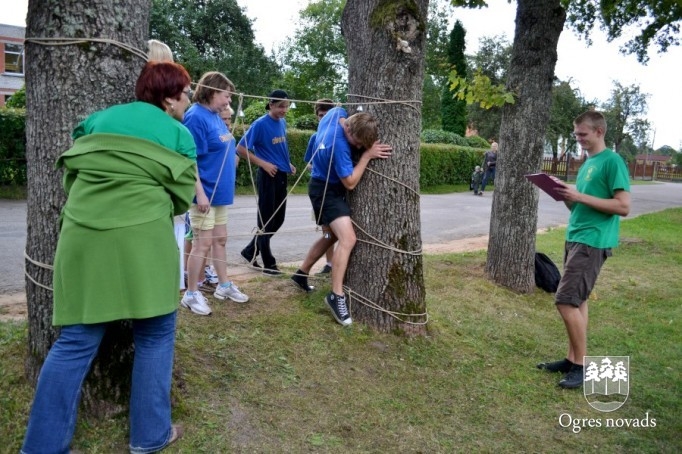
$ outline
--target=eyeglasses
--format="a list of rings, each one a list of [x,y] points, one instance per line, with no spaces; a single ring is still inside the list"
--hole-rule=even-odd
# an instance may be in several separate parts
[[[193,95],[193,91],[191,90],[192,89],[188,90],[182,92],[191,100]]]

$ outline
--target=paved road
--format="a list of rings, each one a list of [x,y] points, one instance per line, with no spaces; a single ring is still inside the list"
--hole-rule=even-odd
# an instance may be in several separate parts
[[[434,245],[454,240],[479,236],[488,234],[491,204],[491,193],[479,198],[469,193],[426,195],[421,197],[422,238],[424,245]],[[0,200],[0,295],[24,292],[23,270],[26,229],[26,202]],[[272,240],[273,251],[280,262],[294,262],[302,260],[311,243],[319,234],[315,230],[308,196],[291,196],[288,202],[286,220],[282,229]],[[233,233],[228,240],[228,263],[235,264],[242,263],[239,252],[246,243],[255,224],[256,215],[255,200],[254,196],[239,196],[229,212],[228,231]],[[632,187],[632,205],[631,216],[682,206],[682,184],[661,183],[648,185],[637,185]],[[544,228],[565,225],[568,213],[563,203],[557,202],[542,192],[540,198],[538,228]],[[247,272],[247,268],[239,266],[243,272]]]

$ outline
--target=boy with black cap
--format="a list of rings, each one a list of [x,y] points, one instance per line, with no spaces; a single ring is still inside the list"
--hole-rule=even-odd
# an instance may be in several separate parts
[[[287,174],[295,174],[296,168],[291,164],[286,135],[286,124],[285,117],[289,107],[288,94],[283,90],[275,90],[270,93],[266,107],[267,113],[253,122],[237,146],[239,156],[258,166],[257,179],[258,203],[257,225],[259,231],[241,252],[242,257],[255,267],[260,267],[256,256],[261,255],[263,262],[263,272],[272,275],[280,274],[270,248],[270,238],[284,224],[286,206],[287,186]]]

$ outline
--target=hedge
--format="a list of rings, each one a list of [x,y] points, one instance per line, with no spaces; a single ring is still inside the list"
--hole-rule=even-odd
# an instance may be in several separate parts
[[[458,184],[468,184],[474,167],[480,164],[486,148],[476,148],[451,144],[421,143],[421,156],[420,187],[428,186]],[[20,186],[26,184],[25,140],[25,110],[0,108],[0,185],[15,185]],[[289,177],[289,184],[294,184],[303,172],[299,185],[307,184],[310,173],[305,171],[306,165],[303,159],[308,142],[314,131],[294,129],[288,129],[287,136],[291,160],[297,170],[297,174]],[[252,186],[248,165],[242,160],[237,171],[237,185],[247,187]],[[240,125],[235,128],[234,134],[237,141],[242,137],[244,128]]]
[[[25,151],[26,147],[25,130],[25,109],[4,108],[0,108],[0,185],[7,185],[22,186],[26,184],[26,166]]]

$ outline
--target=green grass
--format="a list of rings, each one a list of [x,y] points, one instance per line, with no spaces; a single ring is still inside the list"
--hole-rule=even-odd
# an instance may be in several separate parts
[[[682,270],[682,208],[626,220],[622,227],[623,243],[605,265],[591,300],[588,355],[630,356],[630,394],[623,408],[608,414],[591,409],[580,390],[563,390],[555,386],[561,375],[536,370],[536,362],[561,358],[565,351],[565,332],[549,294],[521,295],[495,285],[484,277],[485,252],[425,256],[429,335],[420,339],[375,333],[359,323],[345,329],[334,323],[322,302],[327,283],[310,296],[297,293],[285,278],[257,278],[241,286],[253,299],[246,305],[213,301],[214,315],[206,318],[180,312],[173,397],[175,421],[185,424],[186,437],[166,452],[232,452],[277,453],[281,452],[368,453],[534,452],[671,453],[682,452],[680,407],[682,340],[681,320]],[[18,452],[32,393],[22,375],[27,330],[24,323],[0,323],[0,437],[4,442],[0,452]],[[128,425],[124,416],[104,421],[80,421],[72,448],[89,453],[125,452]],[[556,229],[538,236],[537,247],[560,264],[564,230]],[[583,427],[578,433],[559,424],[559,416],[602,421],[602,427]],[[606,428],[606,420],[641,420],[647,416],[656,427]]]

